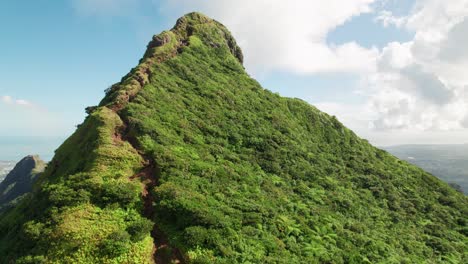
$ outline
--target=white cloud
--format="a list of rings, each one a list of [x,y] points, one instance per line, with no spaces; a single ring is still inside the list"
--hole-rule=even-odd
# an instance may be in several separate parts
[[[466,45],[462,45],[468,43],[468,18],[464,18],[463,21],[453,26],[442,41],[440,49],[438,54],[441,60],[450,63],[457,63],[464,62],[468,61],[468,52],[466,52]]]
[[[330,102],[320,102],[316,103],[312,102],[311,103],[320,110],[329,114],[337,116],[342,123],[349,128],[355,131],[364,131],[369,130],[369,126],[370,122],[375,118],[374,114],[369,107],[364,104],[358,104]]]
[[[377,128],[369,130],[369,124],[374,125],[370,121],[375,119],[377,114],[373,108],[364,104],[355,104],[330,102],[312,103],[319,109],[332,115],[336,115],[342,123],[352,130],[357,132],[360,137],[367,139],[373,144],[380,146],[387,146],[403,144],[453,144],[466,143],[468,139],[466,130],[442,131],[443,130],[407,129],[397,128],[397,123],[406,128],[406,123],[410,122],[410,119],[404,115],[402,116],[397,113],[391,113],[392,111],[396,112],[400,111],[400,113],[409,110],[410,105],[405,102],[405,98],[395,98],[387,96],[388,102],[387,107],[396,104],[400,104],[400,107],[393,109],[389,108],[380,110],[388,111],[388,115],[386,115],[386,119],[380,119],[379,122],[389,122],[393,125],[393,130]],[[419,109],[413,113],[421,113],[424,115],[423,119],[430,118],[430,113],[425,113],[425,109]],[[393,118],[395,120],[386,120]]]
[[[27,106],[31,106],[32,104],[28,101],[21,99],[19,99],[14,102],[18,105]]]
[[[5,96],[0,96],[0,101],[4,103],[5,104],[10,105],[23,106],[28,107],[32,107],[33,105],[32,103],[26,100],[22,99],[15,99],[8,95],[3,95]]]
[[[0,115],[2,117],[0,124],[0,136],[52,136],[63,135],[63,130],[64,124],[68,124],[70,120],[61,116],[57,113],[53,113],[38,105],[23,99],[16,99],[8,95],[0,96]]]
[[[1,96],[0,98],[3,103],[10,104],[14,101],[13,100],[11,96]]]
[[[330,0],[326,1],[312,0],[293,0],[289,1],[277,0],[239,0],[235,1],[227,0],[208,1],[204,0],[168,0],[168,10],[181,9],[185,12],[198,10],[224,23],[233,33],[246,55],[246,67],[250,70],[255,72],[261,70],[282,70],[305,74],[316,73],[341,72],[367,72],[375,68],[375,60],[378,54],[378,49],[366,49],[353,42],[338,45],[328,44],[326,40],[327,34],[353,17],[372,11],[371,6],[376,0]]]
[[[468,78],[466,71],[468,64],[468,50],[465,46],[468,42],[468,0],[418,0],[411,14],[396,21],[388,12],[389,18],[381,18],[385,23],[393,24],[414,32],[414,37],[411,41],[404,43],[390,43],[382,51],[378,59],[376,72],[367,78],[370,97],[370,107],[378,115],[372,124],[376,129],[385,130],[389,129],[418,130],[458,130],[468,126]]]
[[[382,10],[384,11],[380,11],[378,16],[374,19],[378,22],[381,22],[384,27],[388,27],[394,25],[392,26],[400,27],[406,22],[406,18],[404,17],[400,17],[394,16],[392,12],[387,10]]]

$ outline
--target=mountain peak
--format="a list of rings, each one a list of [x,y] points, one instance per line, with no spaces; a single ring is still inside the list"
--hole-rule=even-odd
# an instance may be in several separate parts
[[[145,85],[149,83],[155,68],[159,65],[179,56],[189,48],[195,46],[199,53],[205,53],[206,56],[214,54],[224,61],[227,61],[231,55],[238,65],[236,68],[243,68],[242,64],[244,59],[242,51],[235,39],[227,28],[222,24],[200,13],[192,12],[178,19],[175,25],[170,31],[166,31],[154,36],[147,46],[147,50],[137,66],[118,83],[110,87],[106,91],[106,97],[101,101],[100,106],[107,106],[115,111],[121,110]]]
[[[177,20],[175,28],[176,28],[181,25],[188,23],[193,24],[202,24],[209,23],[213,22],[213,19],[201,13],[197,12],[190,12],[192,13],[187,13],[187,14],[181,17]]]
[[[35,167],[38,163],[42,163],[42,161],[38,155],[27,155],[18,162],[16,166],[17,167],[25,166],[30,167]]]
[[[178,19],[175,25],[170,32],[174,33],[180,47],[181,46],[190,45],[190,36],[196,36],[213,48],[222,48],[223,46],[228,48],[234,57],[242,64],[244,59],[242,51],[237,44],[235,39],[227,28],[219,22],[201,13],[193,12],[185,15]],[[166,31],[160,34],[153,36],[153,40],[148,45],[148,49],[162,46],[167,43],[170,43],[170,38]]]
[[[27,161],[34,161],[35,163],[39,162],[43,162],[42,161],[39,155],[28,155],[24,157],[20,162]]]

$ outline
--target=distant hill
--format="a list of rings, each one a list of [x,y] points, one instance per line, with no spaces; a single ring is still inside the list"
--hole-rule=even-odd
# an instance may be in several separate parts
[[[5,178],[0,184],[0,212],[18,203],[25,194],[31,192],[33,184],[37,178],[39,174],[43,172],[45,168],[45,163],[37,156],[27,156],[17,163],[13,169],[7,174]]]
[[[420,167],[448,183],[460,186],[462,190],[465,194],[468,194],[468,144],[460,144],[458,145],[405,145],[386,147],[383,148],[399,158],[407,161]]]
[[[374,147],[347,128],[335,118],[298,99],[285,98],[262,88],[244,69],[242,52],[228,29],[218,22],[198,13],[191,13],[179,19],[173,28],[153,37],[138,65],[118,82],[110,87],[99,105],[87,108],[88,117],[56,151],[54,157],[37,181],[31,194],[0,218],[0,263],[256,263],[468,263],[467,222],[468,198],[427,172]],[[278,35],[278,41],[285,41],[284,36]]]

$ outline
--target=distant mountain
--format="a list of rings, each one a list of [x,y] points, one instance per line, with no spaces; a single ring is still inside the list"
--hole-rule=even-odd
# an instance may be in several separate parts
[[[457,184],[465,194],[468,194],[468,144],[461,144],[457,145],[406,145],[383,147],[383,148],[399,158],[418,166],[441,179],[458,189]]]
[[[5,177],[13,168],[15,164],[15,162],[11,161],[0,161],[0,182],[2,182]]]
[[[33,184],[37,178],[39,174],[43,172],[45,168],[45,163],[37,156],[27,156],[17,163],[13,169],[7,174],[5,178],[0,184],[0,212],[15,204],[19,202],[23,196],[30,192],[31,192]]]
[[[72,135],[59,147],[44,173],[39,177],[31,194],[0,218],[0,263],[286,263],[467,263],[468,198],[427,172],[374,147],[347,128],[335,118],[299,99],[285,98],[262,88],[244,69],[242,52],[228,29],[218,22],[198,13],[191,13],[179,19],[174,28],[153,37],[138,65],[117,83],[109,88],[99,106],[87,108],[88,116]],[[289,41],[279,34],[278,41]]]

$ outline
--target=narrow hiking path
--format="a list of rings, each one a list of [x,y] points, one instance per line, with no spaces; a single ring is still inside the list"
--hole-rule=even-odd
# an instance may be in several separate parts
[[[186,263],[180,250],[169,245],[169,241],[166,235],[158,228],[157,222],[157,213],[154,206],[156,202],[154,195],[154,190],[159,184],[160,169],[154,159],[142,151],[135,136],[130,133],[129,125],[129,121],[124,113],[124,109],[131,103],[151,78],[151,69],[154,65],[159,64],[175,56],[181,52],[180,47],[188,45],[188,40],[184,40],[179,42],[166,53],[157,53],[158,48],[171,43],[172,35],[156,35],[148,45],[148,48],[143,59],[137,67],[119,83],[111,86],[107,92],[107,96],[112,93],[116,93],[116,97],[109,101],[104,101],[100,104],[106,106],[117,114],[124,123],[121,128],[114,137],[118,140],[126,141],[136,150],[143,160],[143,168],[136,174],[131,177],[132,180],[138,178],[143,183],[142,196],[144,208],[143,212],[144,216],[155,223],[151,235],[154,241],[153,258],[156,263]]]
[[[142,152],[138,147],[136,138],[128,137],[128,123],[124,121],[124,125],[122,131],[117,137],[122,140],[128,142],[139,154],[143,160],[143,168],[136,174],[129,178],[132,180],[139,179],[143,185],[142,189],[143,209],[143,215],[154,223],[151,233],[153,240],[153,259],[156,264],[187,263],[179,249],[170,246],[167,236],[161,231],[156,223],[157,215],[155,208],[156,199],[154,194],[154,190],[159,184],[160,169],[152,158]]]

